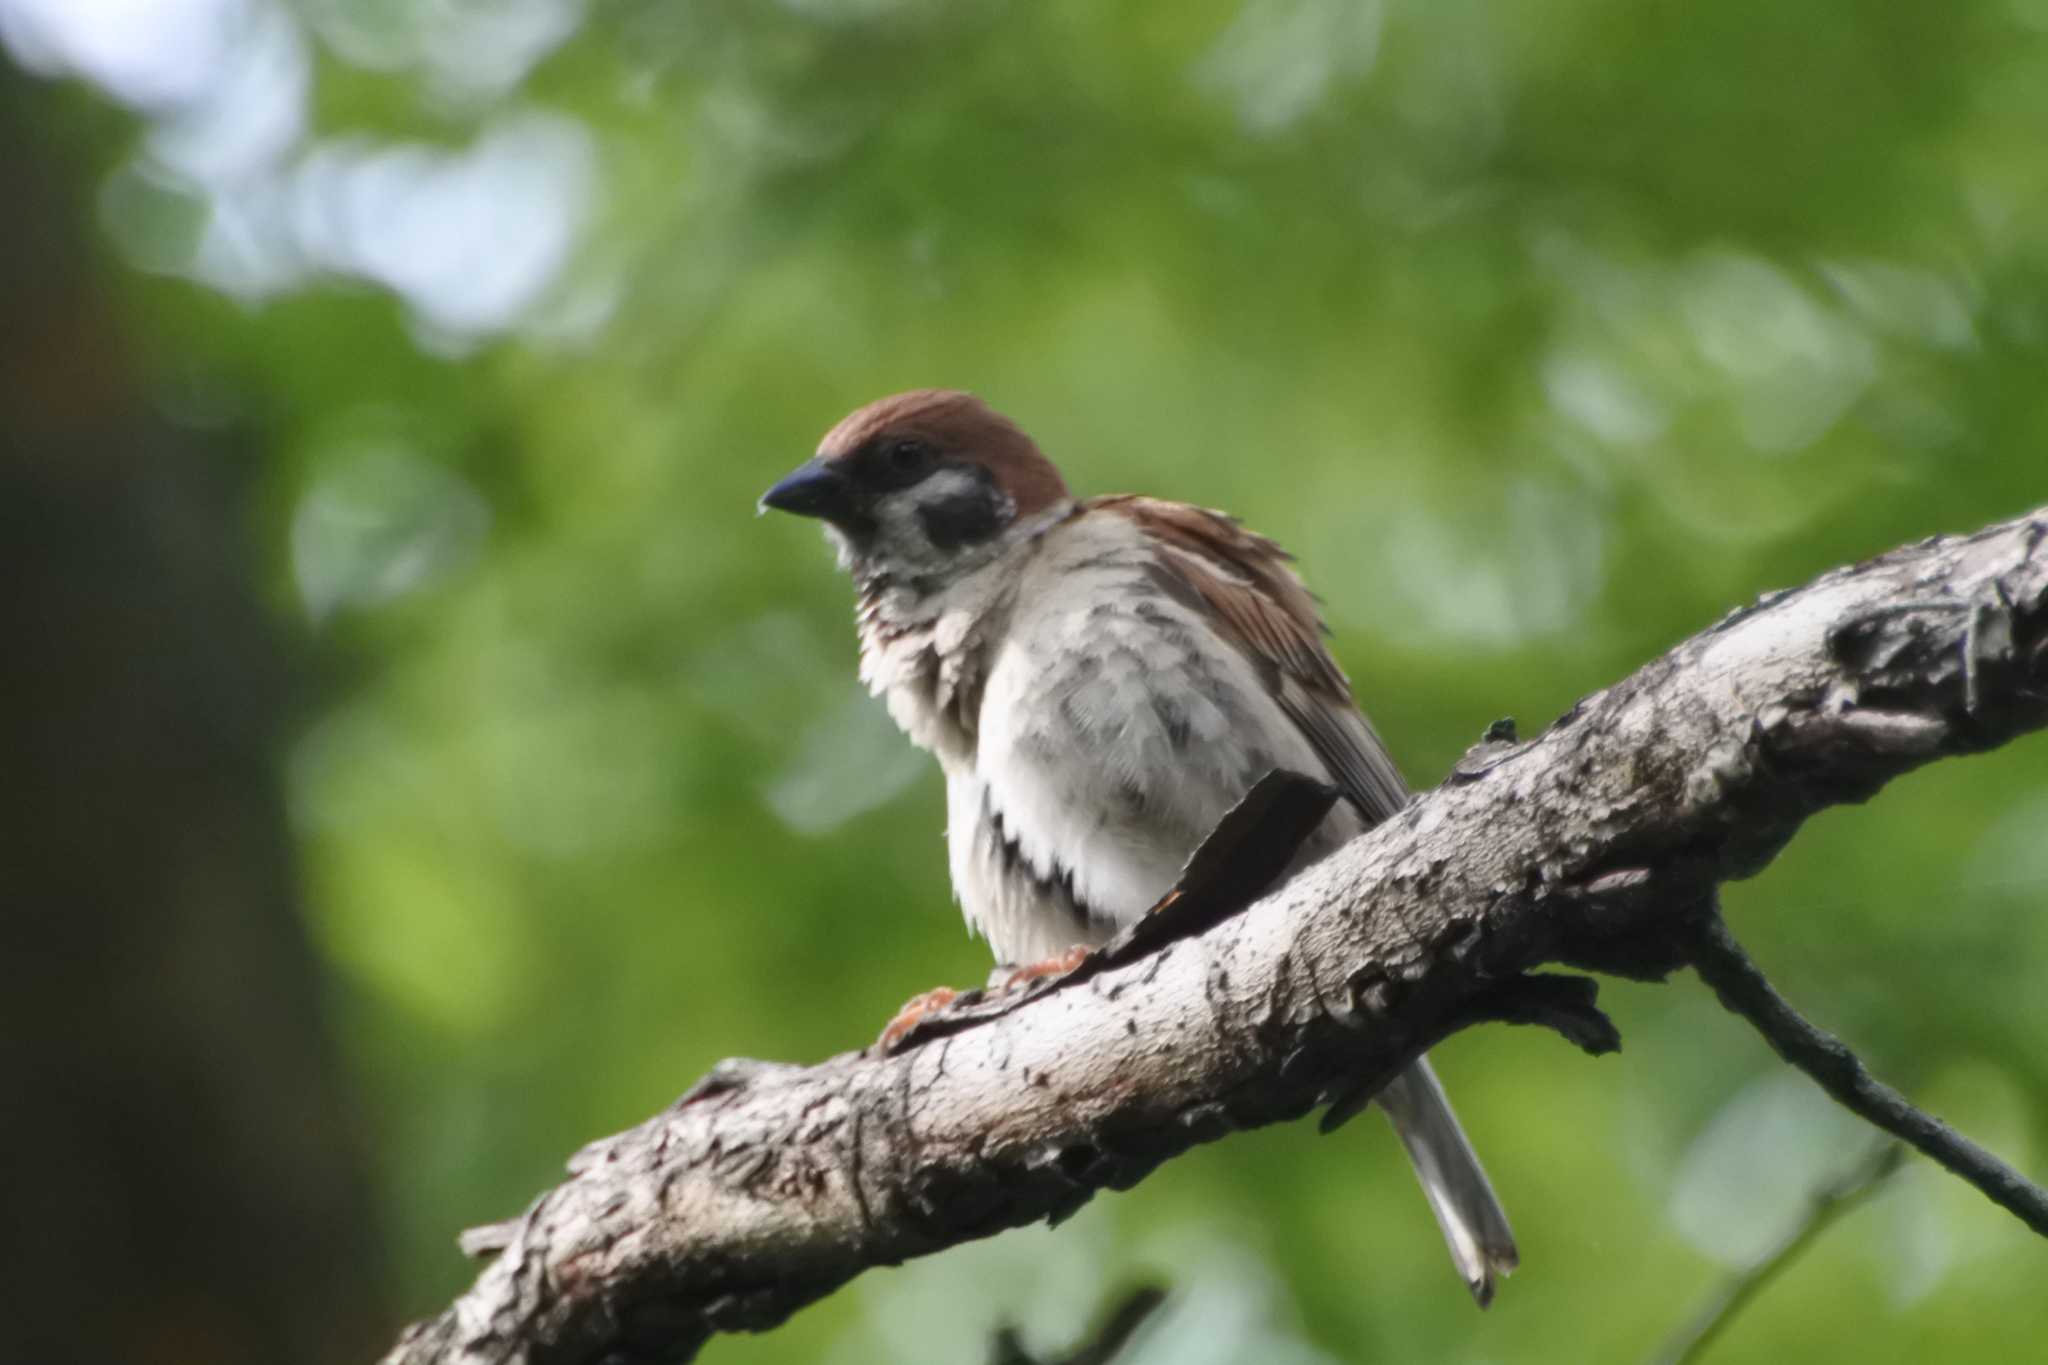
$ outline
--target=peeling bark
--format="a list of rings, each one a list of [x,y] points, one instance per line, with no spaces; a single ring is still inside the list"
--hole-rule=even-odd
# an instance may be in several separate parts
[[[576,1156],[571,1179],[469,1245],[501,1254],[455,1306],[408,1331],[387,1362],[685,1361],[714,1333],[765,1329],[861,1272],[1033,1221],[1068,1216],[1098,1190],[1125,1188],[1194,1144],[1350,1101],[1449,1032],[1489,1018],[1550,1023],[1594,1048],[1605,1040],[1588,995],[1569,980],[1524,974],[1552,962],[1654,979],[1683,963],[1721,883],[1758,872],[1816,810],[1868,798],[1892,778],[1935,759],[1993,748],[2048,721],[2048,509],[1973,535],[1930,540],[1760,599],[1575,707],[1532,742],[1496,728],[1439,787],[1300,877],[1190,937],[1171,937],[1063,985],[911,1037],[901,1050],[852,1052],[811,1067],[728,1061],[663,1113]]]

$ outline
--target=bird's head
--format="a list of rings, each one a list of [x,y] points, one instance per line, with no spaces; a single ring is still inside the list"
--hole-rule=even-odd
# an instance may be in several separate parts
[[[859,578],[943,585],[999,556],[1017,530],[1070,501],[1059,472],[1018,427],[969,393],[920,389],[882,399],[854,411],[825,435],[814,457],[767,490],[758,506],[818,518],[825,523],[845,565]]]

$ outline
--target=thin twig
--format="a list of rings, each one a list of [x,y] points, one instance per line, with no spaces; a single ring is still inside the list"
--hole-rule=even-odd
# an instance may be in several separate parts
[[[1896,1141],[1881,1143],[1854,1168],[1811,1194],[1806,1217],[1775,1247],[1747,1268],[1731,1275],[1715,1295],[1688,1324],[1669,1341],[1658,1358],[1658,1365],[1691,1365],[1702,1358],[1707,1349],[1742,1310],[1840,1218],[1871,1198],[1903,1164],[1908,1150]]]
[[[2004,1162],[1874,1077],[1846,1044],[1807,1021],[1780,996],[1715,913],[1700,924],[1692,965],[1727,1008],[1748,1020],[1786,1061],[1809,1075],[1839,1103],[1961,1177],[2040,1234],[2048,1237],[2048,1193]]]
[[[1167,1298],[1164,1289],[1149,1285],[1136,1288],[1119,1299],[1094,1333],[1071,1352],[1052,1361],[1048,1365],[1109,1365]],[[1035,1358],[1024,1348],[1019,1333],[1012,1326],[998,1330],[993,1349],[991,1365],[1037,1365]]]

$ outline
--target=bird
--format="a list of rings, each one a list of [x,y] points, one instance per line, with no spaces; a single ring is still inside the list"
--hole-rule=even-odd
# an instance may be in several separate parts
[[[830,428],[812,457],[764,492],[756,506],[819,520],[856,588],[861,679],[912,743],[934,755],[945,777],[949,876],[963,914],[1003,965],[1024,974],[1065,969],[1157,905],[1205,837],[1261,777],[1278,768],[1327,782],[1342,794],[1296,862],[1311,863],[1403,807],[1410,791],[1329,650],[1316,602],[1281,547],[1219,511],[1135,494],[1075,498],[1057,467],[1019,426],[968,392],[923,388],[867,403]],[[1409,1066],[1375,1095],[1407,1149],[1458,1271],[1482,1308],[1519,1257],[1507,1216],[1425,1056]]]

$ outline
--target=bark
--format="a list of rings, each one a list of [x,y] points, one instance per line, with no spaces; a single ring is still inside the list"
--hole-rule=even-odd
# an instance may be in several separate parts
[[[576,1156],[569,1181],[542,1195],[523,1217],[473,1236],[471,1248],[501,1253],[453,1308],[407,1332],[387,1362],[683,1361],[716,1332],[766,1329],[861,1272],[1029,1222],[1068,1215],[1099,1190],[1127,1187],[1191,1145],[1330,1105],[1342,1116],[1379,1080],[1451,1031],[1488,1018],[1552,1023],[1594,1049],[1611,1041],[1576,979],[1524,974],[1554,962],[1654,979],[1686,961],[1713,918],[1718,885],[1759,871],[1817,809],[1866,799],[1892,778],[1935,759],[1991,748],[2048,721],[2048,510],[1965,537],[1931,540],[1759,600],[1575,707],[1531,743],[1497,730],[1436,789],[1316,867],[1233,915],[1207,913],[1023,1000],[976,1004],[913,1033],[900,1050],[852,1052],[811,1067],[727,1062],[665,1112]]]

